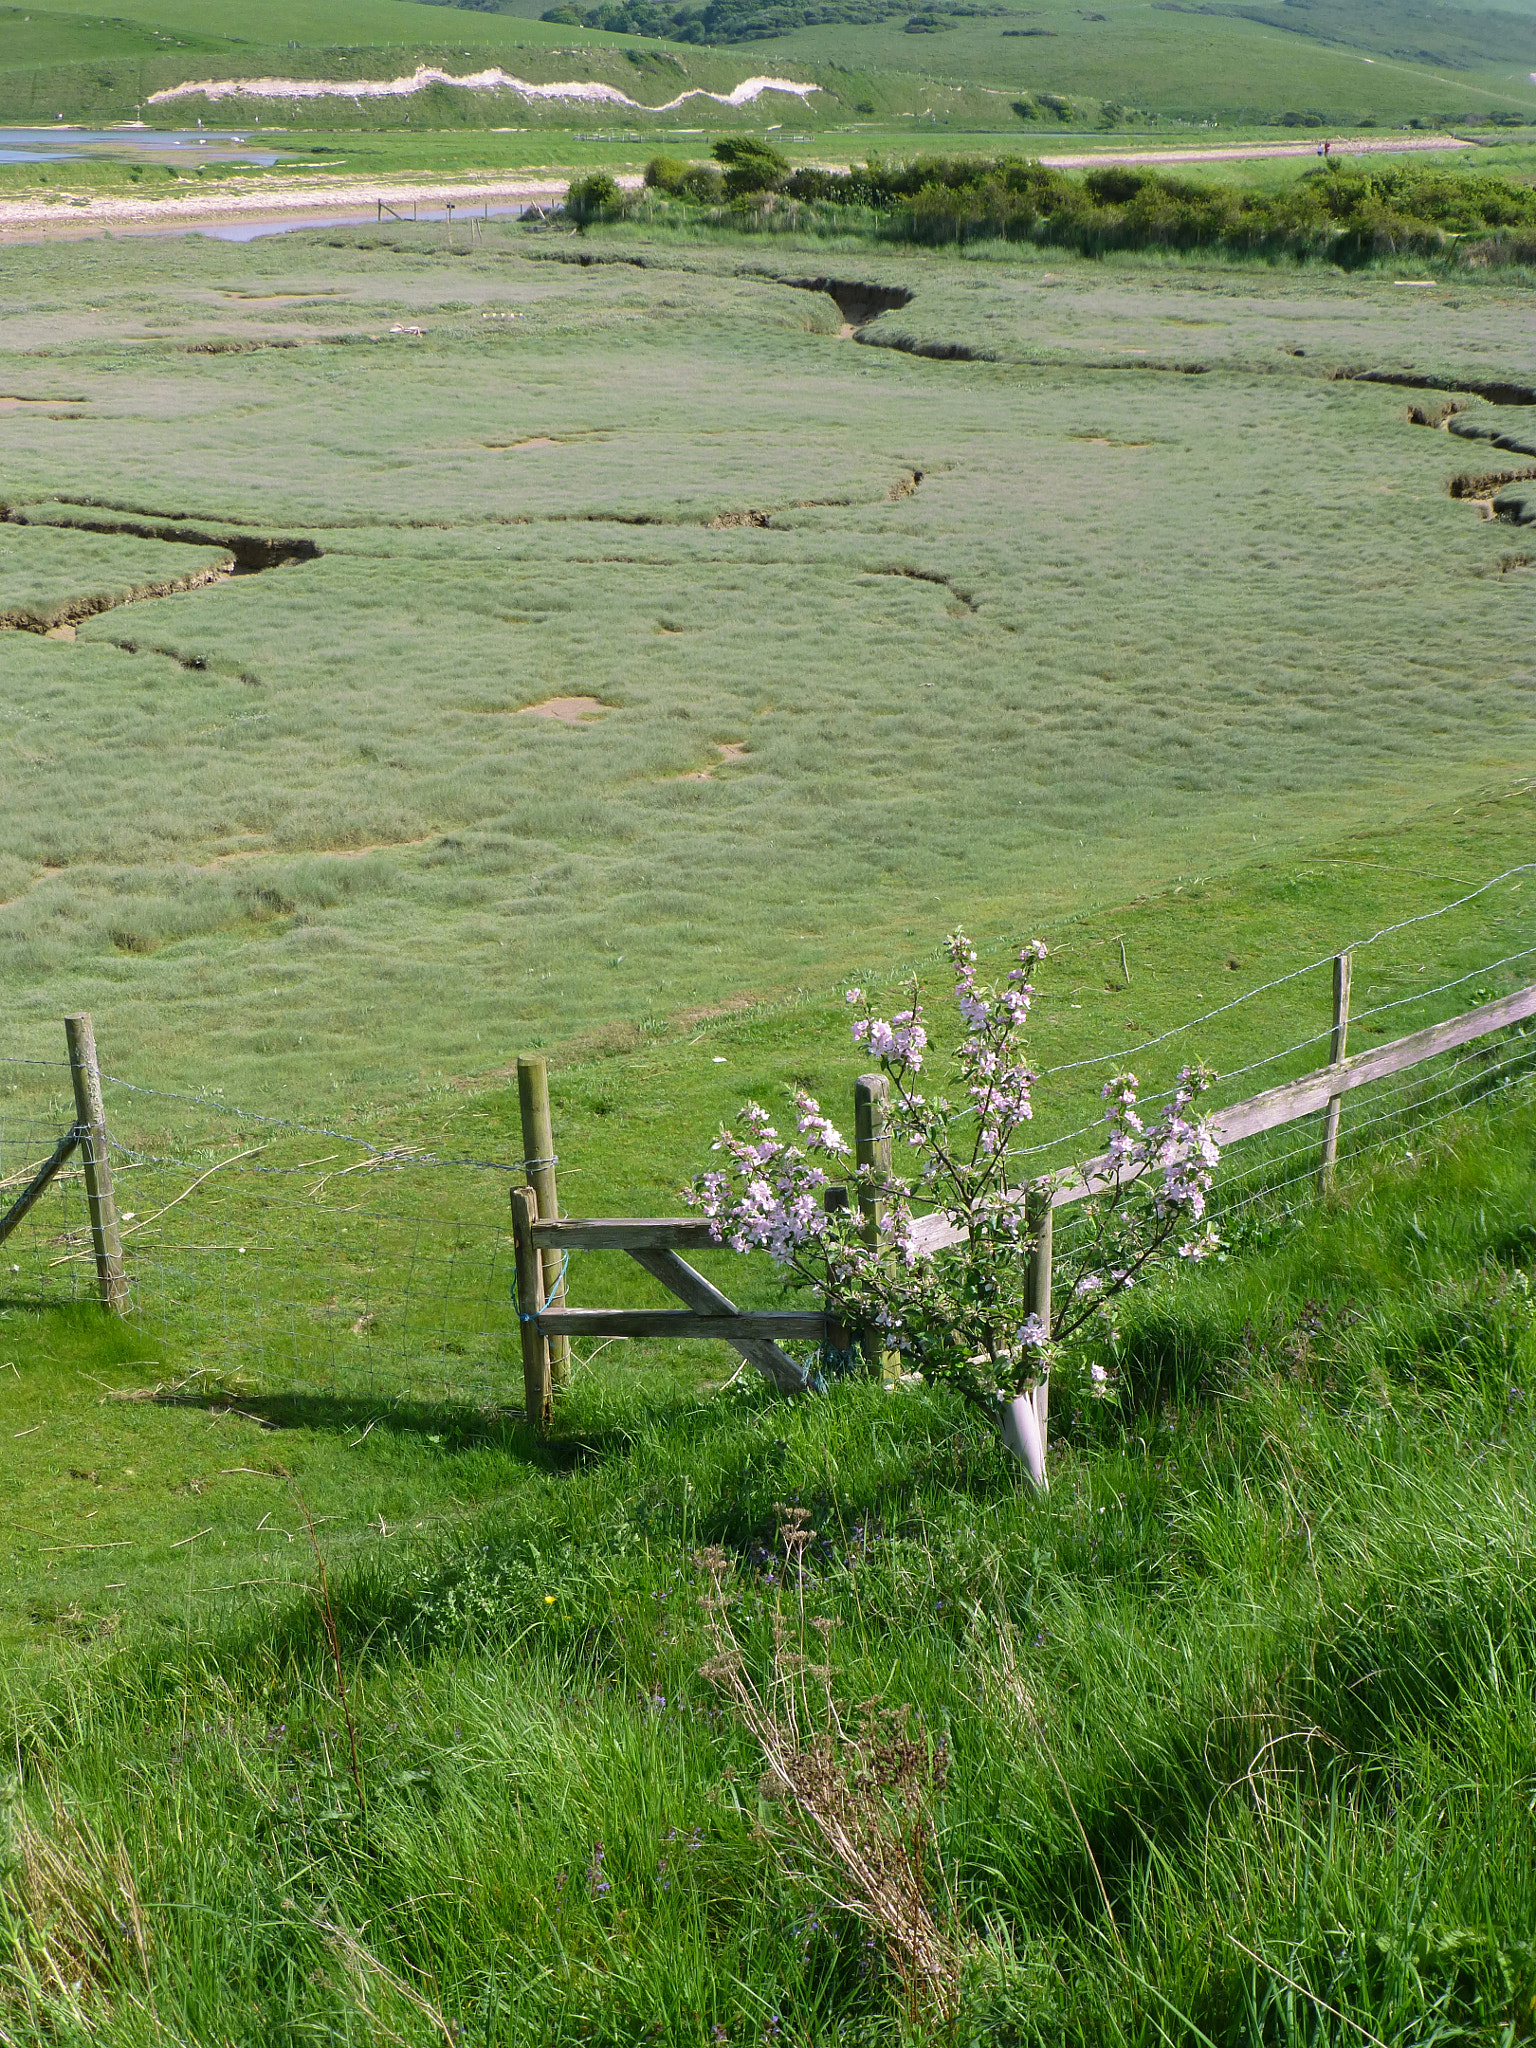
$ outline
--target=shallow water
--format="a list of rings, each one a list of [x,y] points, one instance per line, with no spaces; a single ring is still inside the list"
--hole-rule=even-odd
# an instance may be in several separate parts
[[[199,148],[210,149],[219,159],[236,159],[270,166],[279,160],[277,151],[249,147],[245,136],[226,132],[161,130],[142,128],[89,129],[57,124],[47,128],[0,128],[0,163],[67,161],[87,155],[109,155],[124,151],[139,154]]]

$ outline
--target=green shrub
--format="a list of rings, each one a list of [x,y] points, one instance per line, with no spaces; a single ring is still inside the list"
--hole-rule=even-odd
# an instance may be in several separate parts
[[[722,174],[713,164],[699,163],[689,167],[679,187],[680,196],[697,203],[718,204],[724,196],[725,184]]]
[[[1529,261],[1530,235],[1536,228],[1536,192],[1505,178],[1430,170],[1416,165],[1320,166],[1283,192],[1199,186],[1126,164],[1096,168],[1080,181],[1026,160],[928,157],[897,164],[876,158],[844,174],[805,169],[781,182],[789,196],[808,203],[875,209],[884,216],[879,231],[887,239],[944,243],[984,236],[1068,247],[1092,256],[1115,250],[1223,248],[1253,254],[1299,258],[1320,254],[1347,266],[1394,255],[1444,252],[1449,236],[1490,237],[1464,248],[1465,261]]]
[[[604,171],[594,171],[572,182],[568,190],[565,204],[567,212],[580,222],[600,219],[616,211],[621,203],[620,189],[612,176]]]
[[[731,137],[715,142],[712,154],[724,168],[724,189],[727,199],[778,190],[790,172],[790,163],[777,149],[755,137]]]
[[[649,160],[645,168],[644,181],[645,187],[671,194],[679,192],[691,167],[684,159],[659,155]]]

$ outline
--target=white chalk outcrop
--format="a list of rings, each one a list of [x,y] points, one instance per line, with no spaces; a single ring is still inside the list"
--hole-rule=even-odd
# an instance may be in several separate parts
[[[803,102],[820,87],[777,78],[753,77],[724,94],[696,87],[654,107],[636,101],[612,85],[593,81],[571,81],[543,84],[521,80],[498,67],[457,76],[434,67],[418,66],[413,74],[389,80],[351,80],[256,78],[191,81],[149,95],[148,105],[198,97],[214,102],[229,99],[296,101],[331,98],[378,99],[409,97],[437,84],[478,92],[508,92],[530,102],[603,103],[649,112],[672,111],[691,99],[705,98],[733,108],[748,104],[770,92],[797,97]]]

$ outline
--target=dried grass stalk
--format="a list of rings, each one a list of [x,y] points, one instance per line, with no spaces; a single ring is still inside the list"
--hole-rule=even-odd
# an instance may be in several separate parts
[[[783,1805],[813,1856],[821,1882],[834,1902],[875,1930],[900,1982],[911,2018],[948,2019],[957,2008],[964,1951],[936,1916],[928,1894],[935,1883],[947,1890],[929,1809],[930,1796],[943,1785],[947,1758],[910,1731],[907,1712],[867,1701],[845,1715],[834,1696],[829,1650],[832,1621],[804,1614],[803,1550],[813,1537],[804,1509],[781,1510],[780,1541],[796,1573],[798,1627],[776,1611],[772,1663],[765,1684],[758,1685],[733,1629],[727,1583],[732,1563],[720,1549],[704,1550],[697,1559],[711,1580],[702,1605],[714,1654],[701,1668],[754,1737],[763,1760],[761,1796]],[[820,1636],[819,1656],[807,1648],[807,1627]]]
[[[61,2007],[82,2025],[96,2024],[112,2012],[114,1992],[136,2004],[135,1990],[148,1988],[150,1936],[126,1844],[118,1832],[106,1837],[59,1804],[41,1824],[18,1805],[12,1815],[7,1938],[9,2002]]]

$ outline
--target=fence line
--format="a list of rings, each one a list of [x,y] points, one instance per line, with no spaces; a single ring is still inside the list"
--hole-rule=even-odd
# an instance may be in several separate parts
[[[244,1410],[313,1398],[371,1414],[408,1398],[502,1408],[526,1361],[526,1327],[512,1313],[517,1247],[506,1184],[548,1170],[549,1206],[532,1215],[548,1316],[550,1339],[576,1339],[570,1370],[582,1372],[591,1345],[640,1332],[593,1321],[602,1311],[561,1301],[565,1256],[598,1242],[558,1244],[545,1228],[578,1229],[558,1212],[553,1135],[526,1134],[520,1158],[476,1159],[236,1107],[209,1093],[174,1093],[104,1073],[106,1165],[115,1188],[126,1299],[147,1334],[157,1332],[214,1387],[240,1385]],[[1213,1111],[1225,1152],[1212,1202],[1224,1229],[1239,1229],[1316,1187],[1326,1129],[1301,1129],[1337,1105],[1336,1153],[1342,1158],[1417,1139],[1476,1098],[1504,1101],[1536,1070],[1536,1005],[1529,987]],[[92,1218],[77,1105],[65,1089],[55,1119],[0,1099],[0,1306],[96,1299],[101,1291],[101,1217]],[[731,1299],[681,1255],[728,1258],[696,1233],[658,1243],[603,1245],[585,1276],[621,1315],[651,1317],[650,1329],[713,1341],[726,1318],[736,1349],[785,1387],[806,1381],[791,1326],[743,1324]],[[1498,948],[1498,957],[1441,983],[1362,1009],[1346,1027],[1501,976],[1533,951]],[[1040,1178],[1065,1176],[1082,1163],[1074,1143],[1103,1127],[1096,1122],[1018,1150],[1019,1165]],[[645,1282],[623,1281],[639,1265],[696,1319],[656,1323]],[[1337,1010],[1329,1027],[1282,1050],[1228,1069],[1226,1083],[1275,1065],[1338,1028]],[[772,1277],[758,1264],[736,1262],[748,1306],[771,1299]],[[1057,1258],[1069,1261],[1078,1231],[1072,1202],[1057,1199]],[[0,1059],[2,1066],[76,1077],[70,1060]],[[703,1230],[693,1218],[669,1220],[679,1234]]]
[[[532,1188],[513,1192],[526,1413],[545,1422],[552,1411],[550,1344],[559,1337],[725,1340],[784,1392],[819,1383],[817,1368],[783,1353],[779,1340],[815,1343],[824,1357],[848,1355],[856,1338],[834,1311],[740,1310],[680,1256],[717,1245],[708,1223],[698,1217],[602,1218],[541,1218],[541,1203]],[[1536,1018],[1536,983],[1454,1019],[1346,1058],[1352,961],[1347,952],[1336,957],[1330,1064],[1319,1071],[1218,1111],[1210,1120],[1218,1144],[1229,1147],[1325,1114],[1322,1138],[1306,1147],[1318,1187],[1332,1182],[1345,1100],[1375,1082],[1397,1080],[1401,1090],[1418,1070],[1506,1032]],[[575,1250],[626,1252],[688,1305],[683,1309],[573,1309],[546,1299],[542,1258]],[[1029,1290],[1033,1311],[1051,1330],[1053,1242],[1052,1212],[1123,1187],[1127,1177],[1122,1162],[1107,1154],[1088,1162],[1070,1178],[1042,1179],[1030,1193]],[[889,1178],[892,1171],[886,1117],[889,1082],[883,1074],[869,1074],[855,1084],[856,1145],[859,1168]],[[1033,1424],[1024,1457],[1035,1485],[1046,1483],[1048,1371],[1024,1401]],[[907,1240],[923,1258],[965,1241],[969,1226],[942,1211],[914,1222]],[[877,1187],[866,1186],[859,1192],[865,1234],[874,1241],[883,1204]],[[1536,1046],[1520,1045],[1493,1067],[1526,1074],[1536,1069]],[[1453,1082],[1428,1100],[1465,1096]],[[1133,1170],[1132,1180],[1162,1164],[1154,1158]],[[1485,1090],[1493,1077],[1485,1057],[1478,1077]],[[859,1339],[878,1362],[878,1340]],[[525,1143],[533,1132],[525,1101]]]
[[[1240,1007],[1264,994],[1329,965],[1339,955],[1359,952],[1402,930],[1436,919],[1475,900],[1512,876],[1536,870],[1536,862],[1519,864],[1489,879],[1470,892],[1436,908],[1393,923],[1260,985],[1238,997],[1144,1042],[1142,1050],[1161,1044],[1219,1016]],[[1062,1063],[1043,1070],[1043,1077],[1109,1063],[1116,1058],[1116,1054],[1103,1054],[1082,1060]],[[1426,996],[1460,984],[1447,982],[1438,989],[1420,992]],[[1328,1034],[1320,1033],[1291,1050],[1298,1050]],[[1480,974],[1492,971],[1491,966],[1474,970]]]

